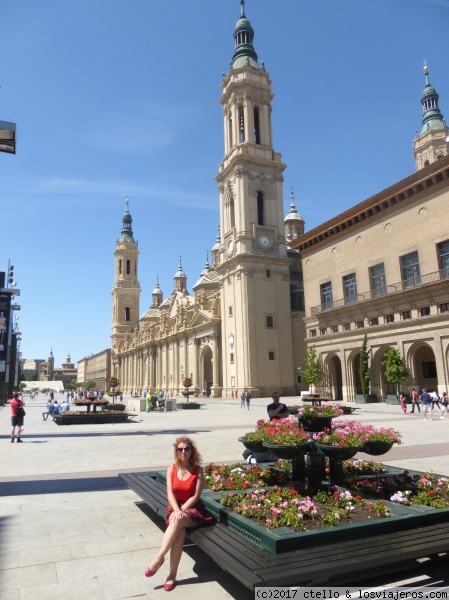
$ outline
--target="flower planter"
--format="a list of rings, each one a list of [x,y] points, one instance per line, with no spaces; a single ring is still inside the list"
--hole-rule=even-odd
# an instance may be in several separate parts
[[[365,453],[373,456],[377,456],[382,455],[388,452],[393,446],[394,442],[376,441],[367,441],[364,445],[361,451]]]
[[[362,450],[363,446],[351,447],[347,447],[333,446],[322,444],[315,442],[315,446],[319,452],[323,454],[330,459],[337,461],[341,461],[350,459],[354,457],[358,452]]]
[[[118,423],[128,422],[128,414],[124,412],[119,414],[110,414],[106,412],[92,413],[85,412],[87,413],[84,415],[69,415],[59,414],[54,417],[56,423],[59,425],[84,424],[82,425],[91,424]]]
[[[399,405],[400,403],[398,396],[395,394],[387,394],[386,399],[386,403],[390,405]]]
[[[285,459],[292,459],[302,455],[310,448],[309,443],[302,444],[294,446],[290,445],[286,445],[272,444],[268,442],[263,442],[264,451],[269,450],[278,458]]]
[[[365,395],[361,394],[357,394],[355,397],[355,402],[358,404],[377,403],[378,401],[377,395],[373,394],[367,394]]]
[[[203,405],[199,403],[195,402],[187,402],[185,403],[181,403],[181,408],[184,410],[189,410],[200,409]]]
[[[381,535],[418,526],[424,515],[413,508],[386,502],[391,514],[389,518],[372,520],[351,524],[297,533],[286,527],[282,527],[269,530],[262,526],[234,512],[229,508],[220,504],[221,494],[213,493],[211,494],[203,494],[202,498],[208,510],[216,517],[217,521],[256,545],[274,554],[355,539],[362,539],[370,535]],[[438,518],[434,510],[428,518],[437,519],[439,523],[444,521],[444,517]]]
[[[333,417],[322,416],[312,417],[303,417],[298,417],[299,425],[303,427],[305,431],[314,433],[319,432],[331,427]]]
[[[242,437],[238,438],[239,443],[240,442],[250,451],[253,453],[262,453],[266,452],[266,448],[262,442],[250,441],[246,441]]]

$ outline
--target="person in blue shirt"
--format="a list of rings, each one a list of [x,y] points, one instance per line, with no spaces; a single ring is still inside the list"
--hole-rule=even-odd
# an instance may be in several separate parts
[[[43,413],[43,420],[47,420],[49,415],[52,415],[54,411],[55,408],[51,400],[50,400],[47,405],[46,407],[47,409],[47,413]]]
[[[427,388],[423,388],[421,396],[422,406],[423,407],[424,419],[425,421],[427,418],[427,414],[429,411],[430,416],[430,420],[432,420],[432,399],[430,395],[427,391]]]
[[[67,411],[70,409],[69,403],[65,401],[63,401],[60,406],[59,409],[60,412]]]

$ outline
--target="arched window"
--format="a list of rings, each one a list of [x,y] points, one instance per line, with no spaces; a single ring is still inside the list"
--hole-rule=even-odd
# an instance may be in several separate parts
[[[257,192],[257,221],[258,225],[264,225],[264,200],[263,193],[261,192]]]
[[[122,262],[121,258],[118,262],[118,269],[120,276],[122,273]]]
[[[261,143],[260,138],[260,132],[259,113],[259,109],[255,107],[254,112],[254,140],[256,144],[260,144]]]
[[[229,203],[229,223],[230,229],[234,228],[235,226],[235,213],[234,198],[231,198],[231,199]]]
[[[130,260],[127,260],[126,273],[129,275],[131,271]]]
[[[430,165],[429,159],[428,161],[427,159],[424,163],[424,167],[426,167]]]
[[[229,148],[232,148],[233,144],[233,123],[232,114],[229,118]]]
[[[130,320],[130,309],[129,307],[125,307],[125,322],[129,322]]]

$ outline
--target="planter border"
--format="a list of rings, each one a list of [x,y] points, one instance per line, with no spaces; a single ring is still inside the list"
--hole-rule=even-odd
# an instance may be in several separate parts
[[[99,412],[92,412],[85,415],[63,415],[61,414],[53,415],[53,420],[59,425],[78,425],[114,423],[121,423],[128,422],[128,417],[132,416],[125,412],[118,414],[107,414]]]

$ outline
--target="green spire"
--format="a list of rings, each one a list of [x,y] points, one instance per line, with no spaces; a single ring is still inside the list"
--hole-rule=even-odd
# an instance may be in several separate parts
[[[127,196],[126,201],[126,210],[123,217],[123,225],[121,235],[118,241],[120,242],[135,243],[133,236],[132,227],[132,218],[129,212],[128,207],[129,201]]]
[[[421,98],[421,102],[423,106],[423,114],[421,134],[425,134],[428,130],[441,129],[446,128],[444,118],[439,108],[438,103],[439,96],[435,89],[430,84],[427,64],[425,63],[424,70],[426,81],[426,85]]]
[[[235,69],[245,66],[250,66],[259,69],[257,61],[257,55],[253,46],[254,31],[249,20],[246,18],[245,11],[245,0],[240,0],[241,8],[241,15],[234,32],[235,50],[231,62],[231,67]]]

